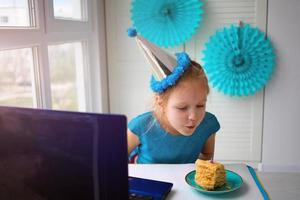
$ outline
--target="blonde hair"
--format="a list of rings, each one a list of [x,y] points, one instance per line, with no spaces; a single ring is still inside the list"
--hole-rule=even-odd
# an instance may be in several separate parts
[[[207,94],[209,93],[209,87],[207,78],[203,69],[201,65],[195,61],[191,61],[191,63],[187,70],[184,73],[179,79],[175,85],[169,88],[163,92],[158,94],[159,93],[154,93],[154,98],[153,111],[154,115],[160,124],[164,129],[168,131],[169,130],[168,125],[168,123],[164,116],[163,109],[166,105],[169,99],[171,93],[178,88],[178,85],[183,82],[194,81],[198,81],[203,85],[206,90]],[[160,99],[160,102],[157,100]]]

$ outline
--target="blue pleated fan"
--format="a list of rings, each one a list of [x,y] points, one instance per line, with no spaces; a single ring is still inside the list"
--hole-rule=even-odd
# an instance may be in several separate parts
[[[131,6],[131,18],[133,25],[142,36],[153,43],[161,47],[172,47],[183,43],[190,39],[195,32],[198,27],[201,20],[202,10],[202,2],[199,0],[133,0]]]
[[[204,68],[208,77],[210,84],[217,89],[227,95],[234,96],[244,96],[251,95],[262,89],[270,78],[274,69],[275,59],[273,48],[270,41],[265,38],[265,34],[261,32],[256,28],[251,27],[250,25],[238,26],[231,25],[230,27],[219,30],[212,36],[206,44],[206,48],[203,52],[204,56],[203,60],[204,62]]]

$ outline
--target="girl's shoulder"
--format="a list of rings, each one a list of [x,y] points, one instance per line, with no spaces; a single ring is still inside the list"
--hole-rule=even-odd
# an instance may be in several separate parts
[[[146,112],[135,117],[128,123],[128,127],[132,132],[137,134],[145,131],[143,130],[148,128],[149,124],[153,124],[154,119],[153,112],[149,111],[151,112]]]
[[[206,112],[205,115],[205,119],[210,120],[217,120],[217,117],[213,114],[209,112]]]
[[[220,129],[220,124],[216,116],[213,114],[209,112],[206,112],[205,115],[203,122],[199,125],[201,125],[209,129],[211,129],[211,131],[216,132]]]
[[[130,122],[134,121],[145,122],[153,120],[154,116],[153,117],[153,112],[149,111],[150,112],[141,113],[143,114],[138,115],[131,120]]]

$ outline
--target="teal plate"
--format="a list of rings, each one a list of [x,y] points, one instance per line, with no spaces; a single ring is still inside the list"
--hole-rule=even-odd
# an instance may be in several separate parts
[[[236,190],[240,188],[243,183],[242,177],[236,173],[229,170],[225,170],[226,174],[226,181],[225,185],[222,186],[214,189],[215,190],[206,190],[197,184],[194,179],[196,171],[194,170],[190,172],[185,176],[185,180],[187,183],[189,185],[194,189],[203,193],[208,194],[222,194],[235,191]]]

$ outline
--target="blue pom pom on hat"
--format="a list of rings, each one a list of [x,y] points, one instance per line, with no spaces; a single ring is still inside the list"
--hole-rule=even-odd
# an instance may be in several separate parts
[[[133,37],[137,36],[137,32],[135,28],[130,27],[130,28],[127,29],[127,33],[129,37]]]

